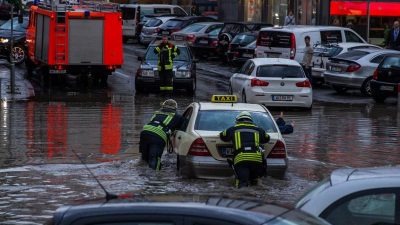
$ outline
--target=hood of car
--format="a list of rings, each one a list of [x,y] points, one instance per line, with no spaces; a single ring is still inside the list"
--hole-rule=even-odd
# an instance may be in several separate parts
[[[191,62],[185,61],[174,61],[174,69],[181,70],[189,70],[191,67]],[[141,64],[141,69],[146,69],[150,70],[157,67],[157,61],[146,61]]]

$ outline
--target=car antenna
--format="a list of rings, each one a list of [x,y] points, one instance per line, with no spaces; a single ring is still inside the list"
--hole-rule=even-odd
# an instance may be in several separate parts
[[[82,159],[75,151],[74,149],[71,149],[74,154],[84,166],[86,169],[98,184],[104,192],[106,196],[105,197],[107,202],[113,199],[117,199],[118,197],[118,196],[112,193],[109,193],[106,189],[97,178],[92,172],[87,165]]]

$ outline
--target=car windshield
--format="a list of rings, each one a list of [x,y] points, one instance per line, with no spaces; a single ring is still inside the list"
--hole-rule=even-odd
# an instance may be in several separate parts
[[[281,65],[264,65],[266,66],[262,66],[258,67],[258,70],[256,76],[259,77],[273,77],[278,78],[276,77],[282,78],[280,77],[289,78],[304,78],[305,76],[303,71],[301,67],[297,66]]]
[[[187,32],[198,32],[205,27],[205,25],[199,24],[193,24],[183,29],[182,30],[182,31]]]
[[[144,25],[144,27],[154,27],[158,26],[162,24],[162,21],[160,19],[152,18],[153,19],[149,19]]]
[[[230,127],[235,125],[235,117],[242,111],[228,110],[204,110],[200,111],[196,119],[195,130],[216,131],[222,131]],[[277,131],[275,124],[267,112],[249,112],[252,116],[255,123],[266,131],[270,133],[276,133]]]
[[[221,28],[216,28],[218,29],[215,29],[210,32],[209,31],[209,35],[214,36],[218,35],[221,30]]]
[[[183,23],[183,21],[181,20],[176,20],[172,19],[168,21],[162,25],[161,24],[162,28],[173,28],[180,27]]]
[[[342,47],[336,46],[316,46],[318,47],[314,48],[314,56],[331,57],[337,56],[343,49]]]
[[[23,23],[18,23],[18,18],[14,18],[13,21],[13,30],[18,31],[22,31],[22,32],[26,30],[28,25],[28,20],[23,19]],[[0,26],[0,29],[5,30],[11,30],[11,20],[8,20],[7,22]]]
[[[369,54],[369,52],[359,50],[356,50],[352,51],[346,52],[335,57],[337,58],[349,60],[357,60]]]
[[[255,40],[256,38],[256,36],[254,35],[244,34],[240,34],[236,36],[235,37],[232,41],[232,44],[239,44],[241,46],[245,46],[249,44]]]
[[[385,58],[380,66],[381,68],[388,69],[394,67],[395,67],[399,68],[400,66],[400,57],[389,57]]]
[[[256,41],[253,41],[253,42],[247,45],[246,48],[248,48],[255,49],[256,47]]]
[[[187,48],[182,46],[177,46],[180,51],[180,54],[176,57],[175,57],[173,61],[190,61],[190,54]],[[149,46],[145,57],[145,61],[158,61],[158,57],[156,53],[154,53],[155,46]]]

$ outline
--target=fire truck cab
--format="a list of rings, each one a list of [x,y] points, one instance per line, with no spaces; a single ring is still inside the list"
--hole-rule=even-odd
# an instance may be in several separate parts
[[[69,74],[95,78],[93,81],[100,81],[106,84],[108,76],[117,68],[121,67],[123,60],[122,31],[122,18],[117,4],[96,2],[81,2],[81,4],[72,6],[65,5],[39,5],[31,7],[27,32],[26,39],[28,50],[28,58],[26,61],[28,71],[28,75],[32,75],[33,69],[40,68],[44,77],[47,78],[55,74]]]

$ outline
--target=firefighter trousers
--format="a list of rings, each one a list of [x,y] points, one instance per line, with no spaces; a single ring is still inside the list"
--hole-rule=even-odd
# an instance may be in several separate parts
[[[266,171],[265,172],[265,167],[262,163],[258,162],[247,161],[243,161],[243,162],[238,163],[234,166],[236,175],[237,177],[236,184],[235,184],[237,188],[246,187],[250,185],[256,185],[257,183],[257,179],[265,175]]]
[[[173,70],[162,70],[159,72],[160,80],[160,91],[173,91]]]
[[[148,163],[149,167],[156,170],[160,170],[161,168],[161,156],[162,156],[165,145],[165,143],[163,139],[154,134],[150,134],[147,132],[141,132],[140,137],[139,150],[141,154],[142,160],[146,161]]]

